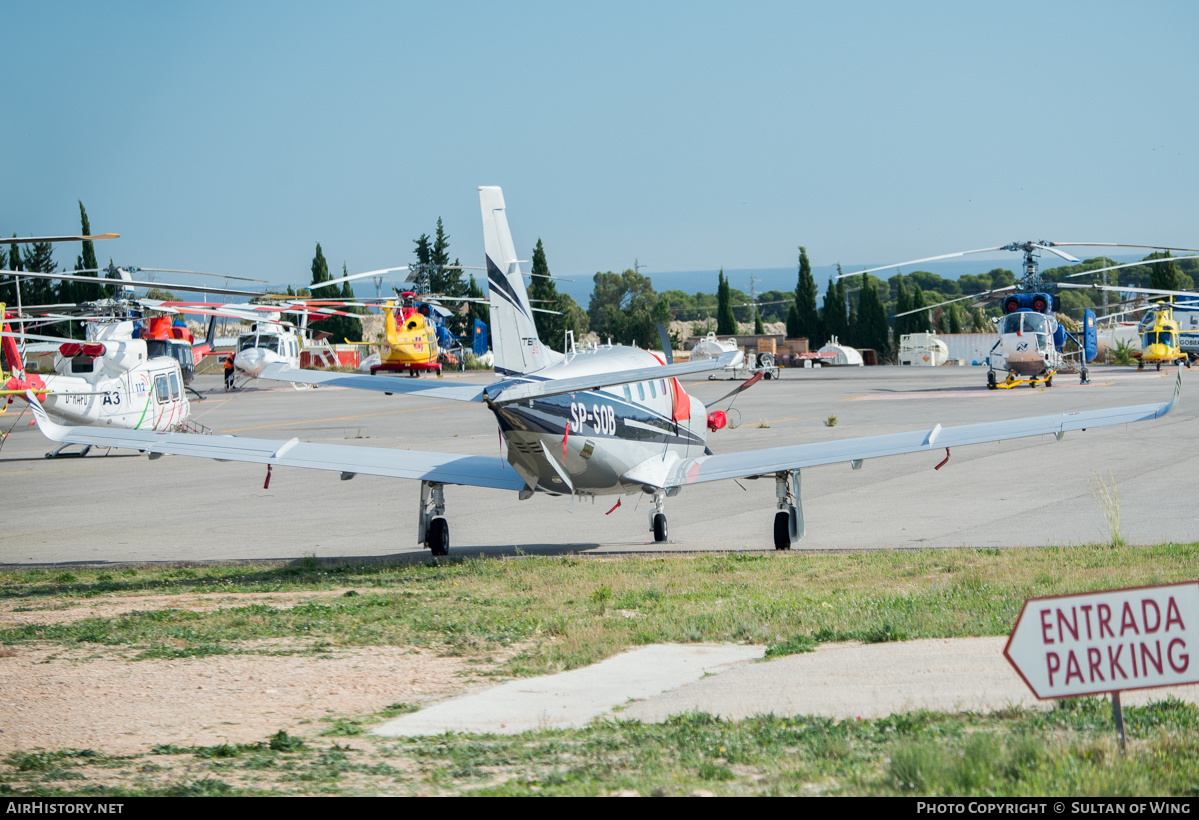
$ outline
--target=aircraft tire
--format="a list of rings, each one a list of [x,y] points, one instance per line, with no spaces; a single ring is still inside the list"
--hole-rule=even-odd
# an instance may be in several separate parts
[[[1161,370],[1161,363],[1160,361],[1156,363],[1156,370],[1159,371]]]
[[[656,513],[653,519],[653,525],[654,539],[656,543],[662,543],[668,541],[668,528],[666,516],[661,513]]]
[[[790,515],[788,511],[781,510],[776,513],[773,530],[774,536],[774,545],[776,550],[791,550],[790,531]]]
[[[987,378],[987,388],[993,390],[997,389],[997,384],[995,375],[993,371],[988,371]]]
[[[1053,377],[1051,376],[1045,380],[1045,387],[1052,387],[1052,381]]]
[[[449,554],[449,536],[448,523],[444,517],[434,517],[430,523],[427,538],[427,545],[433,556],[444,556]]]

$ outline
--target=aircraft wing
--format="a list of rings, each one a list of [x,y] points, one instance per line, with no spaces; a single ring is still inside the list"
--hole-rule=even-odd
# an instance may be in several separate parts
[[[31,407],[41,432],[52,440],[62,443],[133,449],[154,453],[190,456],[282,466],[318,469],[348,473],[383,476],[498,489],[523,490],[525,481],[498,457],[491,457],[300,442],[296,437],[286,441],[180,433],[168,433],[92,427],[73,427],[60,425],[49,419],[36,400],[31,400]]]
[[[599,389],[603,387],[719,370],[729,366],[738,354],[733,351],[714,358],[669,365],[661,365],[620,371],[604,372],[583,376],[515,384],[491,395],[493,402],[502,403],[574,392]]]
[[[664,488],[727,479],[764,475],[833,463],[846,462],[988,442],[1117,425],[1160,418],[1169,413],[1180,396],[1181,380],[1180,376],[1175,385],[1174,395],[1168,403],[1139,405],[943,428],[939,425],[927,430],[795,445],[664,462],[661,458],[650,460],[664,465],[658,477],[653,475],[653,466],[649,461],[630,472],[629,477]]]
[[[484,386],[470,384],[460,385],[446,385],[431,381],[391,376],[382,376],[357,373],[345,373],[297,369],[280,363],[265,366],[260,377],[273,380],[371,390],[379,392],[414,395],[438,399],[471,402],[484,402]]]

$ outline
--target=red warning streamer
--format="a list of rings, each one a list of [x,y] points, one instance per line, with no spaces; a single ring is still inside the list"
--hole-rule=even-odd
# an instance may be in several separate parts
[[[949,448],[946,448],[946,455],[944,459],[934,467],[934,470],[938,470],[948,462],[950,458],[950,452]]]

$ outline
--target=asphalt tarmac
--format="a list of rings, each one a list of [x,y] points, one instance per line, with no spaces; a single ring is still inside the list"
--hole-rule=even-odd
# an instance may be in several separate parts
[[[416,540],[418,483],[363,475],[343,482],[336,473],[280,468],[266,490],[263,466],[166,456],[153,461],[128,451],[94,452],[86,458],[44,459],[50,447],[18,402],[0,417],[0,510],[0,565],[133,563],[254,559],[428,557]],[[1182,403],[1165,419],[1105,429],[953,449],[949,463],[935,471],[944,451],[871,460],[859,472],[837,464],[803,471],[803,501],[808,533],[797,551],[924,548],[1046,546],[1104,542],[1109,533],[1094,487],[1098,480],[1117,487],[1124,539],[1135,544],[1199,539],[1197,440],[1192,430],[1199,402],[1185,372]],[[1063,373],[1050,388],[987,391],[982,367],[909,368],[903,367],[785,369],[780,380],[760,383],[734,400],[742,424],[710,435],[709,444],[716,453],[749,449],[1169,400],[1174,370],[1136,372],[1133,368],[1093,367],[1089,386]],[[512,492],[456,487],[446,488],[452,554],[645,554],[704,551],[771,551],[775,488],[769,480],[692,486],[667,502],[671,543],[653,544],[644,496],[624,496],[621,507],[605,516],[615,497],[591,502],[541,496],[522,502]],[[192,404],[192,418],[217,432],[251,437],[496,455],[501,451],[494,418],[484,407],[335,388],[299,390],[267,381],[225,394],[219,376],[199,376],[194,385],[209,398]],[[710,402],[735,386],[733,382],[695,381],[683,383],[696,397]],[[491,375],[469,374],[461,377],[486,383]]]

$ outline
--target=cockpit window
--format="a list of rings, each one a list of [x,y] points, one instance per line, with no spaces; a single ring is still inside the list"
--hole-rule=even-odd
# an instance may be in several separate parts
[[[1021,314],[1017,313],[1013,313],[1005,316],[1000,324],[999,331],[1002,334],[1014,333],[1020,330],[1021,326]]]
[[[1039,313],[1031,312],[1021,314],[1024,318],[1023,328],[1024,332],[1043,333],[1048,333],[1048,325],[1046,317]]]
[[[255,348],[261,348],[275,352],[279,352],[279,337],[272,335],[264,335],[249,334],[239,337],[238,350],[245,350]]]

